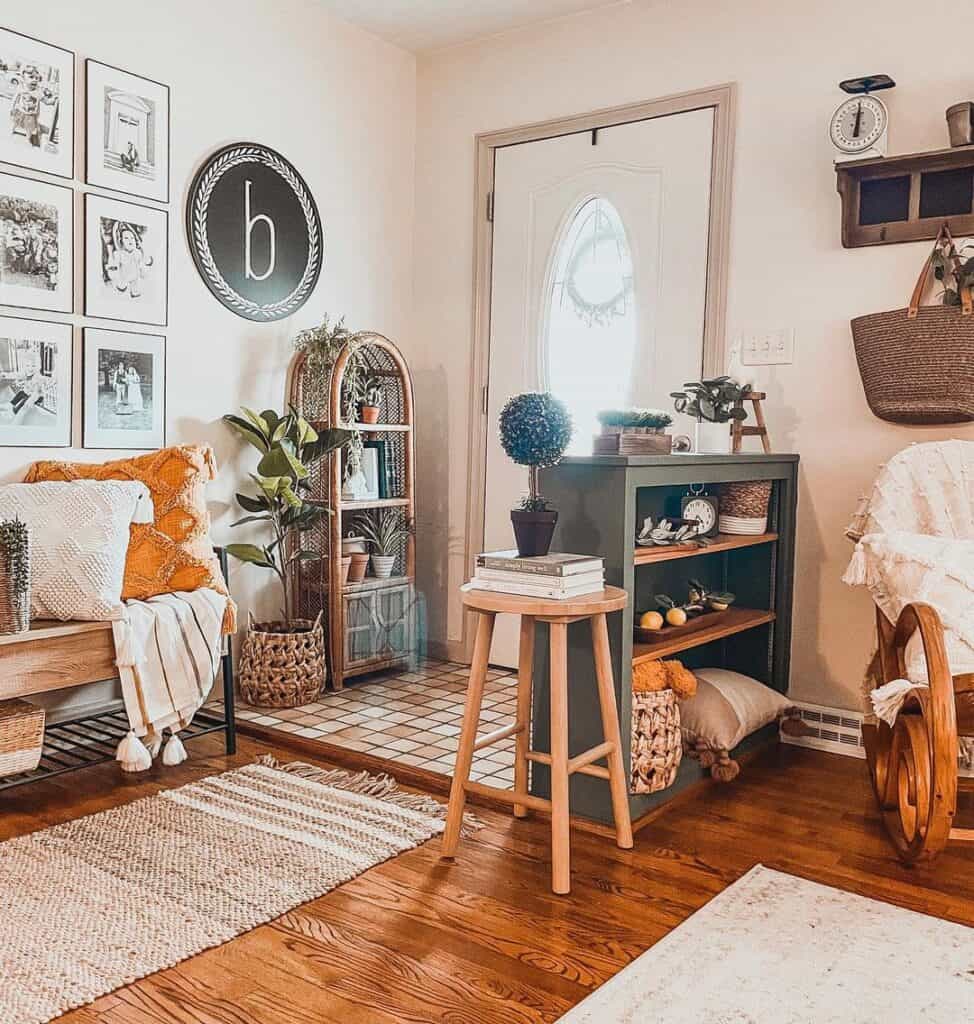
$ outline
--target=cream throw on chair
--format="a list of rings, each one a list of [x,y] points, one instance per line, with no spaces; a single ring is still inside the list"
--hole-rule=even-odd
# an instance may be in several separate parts
[[[126,600],[124,620],[113,622],[116,655],[125,706],[132,730],[120,745],[116,756],[126,771],[141,771],[151,766],[151,758],[161,748],[163,731],[168,729],[171,734],[162,757],[166,765],[178,764],[187,756],[176,732],[188,725],[209,694],[217,672],[222,651],[222,624],[227,598],[206,588],[190,592],[180,592],[156,596],[146,601]]]
[[[945,639],[952,674],[974,672],[974,442],[954,441],[915,444],[897,454],[882,468],[869,495],[864,498],[845,533],[858,543],[843,580],[852,585],[865,585],[888,620],[894,623],[903,607],[912,601],[923,601],[935,607],[945,626]],[[907,650],[908,677],[918,682],[926,679],[926,669],[917,636]]]

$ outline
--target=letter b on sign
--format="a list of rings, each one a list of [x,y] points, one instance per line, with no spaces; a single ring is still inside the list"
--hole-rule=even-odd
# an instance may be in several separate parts
[[[251,192],[252,184],[251,180],[247,179],[245,185],[245,277],[256,281],[266,280],[274,271],[276,263],[276,230],[273,220],[266,214],[262,213],[252,216],[251,211]],[[259,274],[254,271],[252,264],[252,235],[255,225],[262,220],[267,226],[269,245],[269,255],[267,267],[263,273]]]

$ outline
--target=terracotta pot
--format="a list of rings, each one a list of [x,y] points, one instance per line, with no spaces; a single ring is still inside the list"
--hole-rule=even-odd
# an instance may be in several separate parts
[[[341,577],[342,586],[345,586],[348,582],[351,563],[351,555],[341,557],[341,568],[342,572]]]
[[[385,579],[390,577],[395,563],[395,555],[380,555],[372,554],[371,559],[373,573],[376,578]]]
[[[379,406],[362,406],[360,414],[361,418],[361,422],[368,424],[374,424],[378,422],[379,414]]]
[[[367,553],[361,552],[356,552],[349,555],[350,563],[348,578],[348,583],[360,583],[364,580],[368,566],[370,557]]]
[[[519,557],[530,557],[546,555],[549,550],[558,516],[558,512],[554,510],[536,511],[521,509],[511,510],[511,519],[513,526]]]

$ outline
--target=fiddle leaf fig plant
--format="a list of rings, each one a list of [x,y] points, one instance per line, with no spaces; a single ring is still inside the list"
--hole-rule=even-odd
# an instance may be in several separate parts
[[[310,470],[322,456],[347,442],[351,432],[339,428],[318,432],[292,407],[283,416],[271,409],[258,413],[246,408],[242,408],[243,416],[227,415],[223,419],[237,434],[261,453],[255,472],[249,475],[257,490],[253,495],[238,493],[235,498],[247,515],[233,523],[232,527],[263,522],[270,528],[271,540],[266,544],[229,544],[226,551],[237,559],[274,572],[282,588],[284,622],[290,626],[294,610],[290,568],[295,561],[318,557],[300,547],[297,536],[313,528],[328,510],[308,500]]]

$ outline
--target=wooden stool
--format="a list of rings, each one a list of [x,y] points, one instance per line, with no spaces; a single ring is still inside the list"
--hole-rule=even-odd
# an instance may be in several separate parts
[[[570,892],[570,838],[569,777],[577,771],[609,781],[618,847],[629,849],[633,844],[630,816],[605,614],[622,609],[627,603],[627,592],[614,586],[570,601],[544,600],[472,589],[468,586],[461,587],[464,606],[479,613],[463,721],[452,784],[441,856],[452,859],[458,845],[467,793],[486,795],[513,803],[515,817],[525,817],[530,809],[550,811],[552,836],[552,888],[557,895]],[[567,625],[585,619],[590,619],[601,715],[605,742],[569,759],[568,749]],[[496,613],[506,612],[521,615],[516,719],[514,723],[477,737],[485,681]],[[529,749],[535,626],[540,621],[550,625],[550,754]],[[508,791],[468,780],[474,752],[515,735],[514,790]],[[528,761],[550,765],[551,800],[527,793]],[[608,767],[594,764],[605,757]]]

